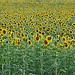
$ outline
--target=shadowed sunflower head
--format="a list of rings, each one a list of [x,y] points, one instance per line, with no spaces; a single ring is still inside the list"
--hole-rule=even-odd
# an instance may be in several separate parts
[[[68,42],[64,42],[64,47],[67,48],[70,46],[66,43]]]
[[[46,40],[42,41],[45,43],[43,44],[47,46],[48,45],[48,41]]]
[[[29,46],[33,45],[32,44],[31,40],[28,41]]]

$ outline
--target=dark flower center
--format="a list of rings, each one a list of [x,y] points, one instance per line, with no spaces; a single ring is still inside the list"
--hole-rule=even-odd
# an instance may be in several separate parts
[[[30,44],[31,44],[30,40],[29,43]]]
[[[4,35],[6,32],[4,29],[3,31]]]
[[[48,37],[48,40],[51,40],[51,37]]]
[[[36,37],[36,40],[39,40],[39,37]]]
[[[47,44],[48,43],[45,39],[44,43]]]

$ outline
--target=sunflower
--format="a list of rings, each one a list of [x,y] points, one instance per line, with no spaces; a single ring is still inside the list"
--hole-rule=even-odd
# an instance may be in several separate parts
[[[4,26],[3,22],[1,25]]]
[[[6,29],[2,29],[2,34],[4,35],[8,34],[7,33]]]
[[[50,35],[49,35],[45,37],[47,38],[46,39],[47,41],[52,43],[52,40]]]
[[[24,37],[24,33],[21,33],[21,36]]]
[[[62,31],[65,31],[65,29],[62,29]]]
[[[61,34],[62,36],[65,35],[65,32],[62,32]]]
[[[29,41],[27,41],[30,47],[32,44],[31,40],[30,39]]]
[[[44,27],[41,29],[45,30],[47,28]]]
[[[69,33],[72,34],[73,33],[72,30],[69,30]]]
[[[68,44],[71,44],[71,40],[68,40]]]
[[[35,37],[35,41],[38,42],[40,41],[40,37],[36,35]]]
[[[66,37],[64,35],[61,39],[62,42],[66,41]]]
[[[66,41],[64,43],[64,47],[66,48],[70,47],[69,46]]]
[[[68,26],[64,24],[63,27],[67,27]]]
[[[46,40],[42,41],[45,43],[43,44],[47,46],[48,45],[48,41]]]
[[[60,35],[56,35],[56,38],[59,39]]]
[[[45,32],[42,32],[42,35],[45,35]]]
[[[30,34],[32,37],[34,35],[32,31]]]
[[[72,39],[74,39],[74,37],[72,36],[69,37]]]
[[[38,32],[38,30],[35,31]]]

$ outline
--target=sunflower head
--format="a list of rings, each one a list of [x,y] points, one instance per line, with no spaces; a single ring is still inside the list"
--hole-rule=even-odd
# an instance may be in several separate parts
[[[62,31],[61,36],[65,35],[65,32],[63,32]]]
[[[21,36],[24,37],[24,35],[25,34],[21,33]]]
[[[49,35],[45,37],[47,38],[46,39],[48,42],[52,42],[52,39],[50,35]]]
[[[61,39],[62,42],[66,41],[66,37],[64,35]]]
[[[56,38],[59,39],[60,35],[56,35]]]
[[[30,35],[33,36],[33,32],[31,32]]]
[[[64,42],[64,47],[67,48],[70,46],[66,43],[68,42]]]
[[[69,33],[72,34],[73,33],[72,30],[69,30]]]
[[[40,38],[37,34],[35,37],[35,41],[38,42],[40,41]]]
[[[29,46],[33,45],[32,44],[31,40],[28,41]]]
[[[45,27],[41,28],[44,30],[47,28]]]
[[[44,45],[48,46],[46,45],[48,45],[48,41],[46,40],[44,40]]]
[[[6,29],[2,29],[2,34],[4,35],[8,34],[7,33]]]

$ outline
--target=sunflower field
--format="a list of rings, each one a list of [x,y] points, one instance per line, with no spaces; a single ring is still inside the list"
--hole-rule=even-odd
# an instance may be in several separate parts
[[[73,0],[0,0],[0,75],[75,75],[75,1]]]

